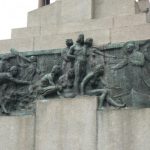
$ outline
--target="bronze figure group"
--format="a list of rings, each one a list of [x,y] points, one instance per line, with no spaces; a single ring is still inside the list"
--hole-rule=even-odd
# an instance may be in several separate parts
[[[84,39],[84,34],[80,34],[75,42],[75,44],[72,39],[66,39],[66,48],[62,49],[58,55],[50,54],[33,55],[27,56],[22,53],[18,52],[14,49],[10,49],[11,53],[1,57],[0,64],[0,101],[1,113],[8,114],[14,111],[29,110],[34,110],[34,100],[54,97],[67,98],[73,98],[79,95],[97,96],[99,104],[97,108],[101,109],[105,106],[111,106],[119,108],[122,108],[126,106],[145,107],[150,107],[150,100],[149,95],[150,81],[149,77],[150,71],[150,40],[135,42],[133,41],[125,43],[122,47],[117,49],[115,45],[111,49],[106,46],[105,50],[99,47],[93,46],[93,39],[91,38]]]

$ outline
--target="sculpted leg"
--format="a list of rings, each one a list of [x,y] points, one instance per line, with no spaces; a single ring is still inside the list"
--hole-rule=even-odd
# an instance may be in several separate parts
[[[126,106],[126,104],[120,104],[113,100],[111,97],[107,96],[107,102],[111,105],[115,107],[117,107],[122,108]]]
[[[45,96],[50,95],[56,93],[57,93],[58,87],[56,86],[47,86],[49,87],[42,88],[38,91],[41,95],[45,97]]]
[[[75,91],[78,95],[79,93],[79,87],[80,73],[80,66],[78,61],[76,64],[75,62],[75,78],[74,83]]]
[[[94,95],[98,96],[97,99],[98,97],[98,102],[99,104],[98,109],[102,108],[104,105],[105,100],[108,93],[108,90],[106,89],[98,89],[94,90],[88,91],[88,95],[92,95],[90,96]]]

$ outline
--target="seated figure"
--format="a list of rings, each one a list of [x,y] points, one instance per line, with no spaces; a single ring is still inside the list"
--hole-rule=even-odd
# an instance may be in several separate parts
[[[98,96],[99,104],[99,108],[102,108],[103,107],[105,102],[106,102],[115,107],[120,107],[118,108],[125,107],[125,104],[119,104],[112,99],[109,94],[109,90],[106,88],[103,87],[106,86],[106,85],[103,80],[102,78],[104,74],[104,66],[102,65],[97,65],[94,70],[94,71],[91,72],[86,75],[83,80],[81,84],[81,94],[84,95],[88,95],[92,96],[94,95]]]
[[[53,66],[53,67],[50,73],[45,75],[40,81],[40,86],[38,90],[38,93],[43,96],[45,97],[46,96],[53,94],[55,94],[59,88],[60,87],[56,86],[57,81],[61,74],[61,68],[57,65]]]
[[[69,69],[69,71],[65,74],[60,77],[58,81],[59,88],[60,87],[62,87],[58,90],[57,94],[62,97],[68,98],[72,98],[76,96],[75,94],[74,87],[74,82],[75,76],[74,69]]]

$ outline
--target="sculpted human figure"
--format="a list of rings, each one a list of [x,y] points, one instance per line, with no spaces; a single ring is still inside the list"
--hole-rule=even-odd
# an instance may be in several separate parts
[[[96,59],[96,56],[100,55],[101,56],[109,58],[115,58],[117,57],[108,54],[104,54],[104,53],[100,51],[101,50],[96,47],[93,47],[93,39],[91,38],[87,38],[85,41],[84,47],[85,47],[87,58],[87,62],[90,61],[90,68],[86,68],[89,69],[91,69],[92,70],[97,64],[98,63]]]
[[[57,65],[53,66],[53,67],[50,73],[45,75],[40,81],[40,87],[38,91],[39,93],[40,94],[45,97],[46,96],[53,94],[57,94],[56,93],[59,87],[57,86],[57,82],[60,76],[61,76],[61,71],[62,73],[60,66]]]
[[[11,58],[15,58],[16,56],[12,54],[8,54],[8,55],[3,56],[0,61],[0,72],[8,72],[8,71],[10,68],[10,64],[8,62]]]
[[[17,79],[16,78],[16,77],[18,73],[18,68],[16,66],[12,66],[10,69],[10,72],[4,72],[0,73],[0,80],[1,94],[0,98],[1,100],[0,104],[2,109],[2,112],[7,113],[7,111],[5,107],[5,95],[7,87],[8,89],[8,84],[12,82],[13,83],[19,85],[29,85],[30,83],[30,82]]]
[[[142,67],[144,66],[145,60],[143,53],[142,53],[138,51],[137,52],[136,46],[134,42],[129,42],[125,44],[123,48],[124,50],[124,57],[122,61],[115,66],[112,67],[112,69],[117,70],[117,69],[121,69],[126,66],[130,64],[133,66],[137,66]]]
[[[15,78],[18,73],[18,68],[16,66],[12,66],[10,69],[10,72],[4,72],[0,73],[0,85],[5,84],[3,83],[13,82],[17,84],[30,84],[30,82],[21,80]]]
[[[35,56],[31,56],[28,58],[20,54],[15,49],[11,49],[11,53],[16,55],[17,56],[17,60],[18,66],[20,66],[22,69],[23,67],[22,72],[22,79],[29,81],[33,81],[34,77],[36,74],[37,72],[39,75],[40,71],[37,66],[37,57]]]
[[[126,75],[124,76],[126,77],[125,80],[127,89],[126,90],[130,91],[129,92],[133,89],[137,91],[142,91],[143,85],[142,87],[143,82],[142,75],[142,70],[145,64],[145,57],[143,53],[141,53],[137,47],[135,42],[127,42],[124,46],[123,48],[124,52],[124,57],[121,62],[111,68],[115,71],[119,69],[124,69]]]
[[[86,49],[84,47],[84,35],[82,34],[80,34],[76,42],[76,44],[71,47],[68,53],[68,58],[71,59],[73,60],[71,61],[75,61],[74,65],[75,75],[75,82],[74,80],[75,89],[76,93],[79,93],[79,84],[82,80],[86,73]]]
[[[68,98],[72,98],[76,96],[75,94],[74,87],[74,82],[75,76],[74,69],[70,68],[72,69],[69,69],[67,73],[63,75],[59,78],[58,83],[59,87],[61,87],[57,92],[58,95],[62,97]]]
[[[109,94],[109,90],[106,88],[104,88],[106,85],[103,79],[102,79],[104,75],[104,66],[102,65],[97,65],[94,70],[94,71],[91,72],[86,75],[83,80],[81,84],[81,94],[84,95],[88,95],[92,96],[94,95],[98,96],[99,104],[99,108],[102,108],[103,107],[105,102],[106,102],[115,107],[125,107],[125,104],[119,104],[112,99]]]
[[[69,52],[70,48],[73,44],[73,40],[71,39],[67,39],[66,41],[66,45],[67,47],[66,48],[62,50],[61,54],[62,60],[63,58],[62,69],[63,73],[66,73],[68,69],[73,68],[74,62],[74,60],[70,60],[67,56],[68,52]]]

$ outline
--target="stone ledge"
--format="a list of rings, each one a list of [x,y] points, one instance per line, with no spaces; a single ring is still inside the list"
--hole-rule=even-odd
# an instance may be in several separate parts
[[[20,38],[18,39],[12,39],[0,40],[0,51],[1,55],[3,53],[9,53],[10,49],[13,48],[14,48],[20,51],[30,51],[34,49],[33,46],[33,38]]]
[[[23,27],[25,28],[16,28],[11,30],[11,37],[12,39],[19,38],[25,38],[29,37],[40,36],[41,32],[41,27],[27,27],[29,28]]]
[[[117,29],[112,29],[111,32],[111,43],[124,42],[130,41],[133,40],[145,40],[150,38],[150,24],[144,24],[135,26],[127,27],[121,27]]]
[[[86,38],[90,37],[93,38],[95,43],[94,44],[98,45],[110,43],[110,34],[109,30],[90,30],[92,31],[78,32],[70,34],[66,34],[50,35],[52,36],[48,35],[46,36],[35,37],[34,46],[34,50],[49,49],[49,48],[53,49],[58,48],[62,48],[66,47],[65,43],[65,39],[72,38],[75,42],[77,38],[80,33],[84,33],[84,34]]]
[[[43,22],[43,25],[41,26],[30,27],[24,28],[12,29],[12,32],[11,37],[14,38],[24,38],[38,36],[50,35],[71,33],[88,31],[93,30],[102,30],[117,29],[121,27],[130,27],[145,24],[147,23],[147,18],[146,14],[137,14],[135,15],[124,15],[112,17],[107,17],[100,19],[92,19],[86,20],[79,22],[72,23],[58,24],[48,24],[47,22]]]
[[[23,38],[27,37],[42,36],[47,35],[64,34],[69,33],[69,34],[77,32],[82,32],[92,30],[99,30],[112,28],[113,24],[113,18],[106,18],[102,19],[96,19],[86,20],[81,22],[61,24],[45,24],[44,26],[30,27],[24,28],[12,29],[12,33],[11,37],[14,38]]]

